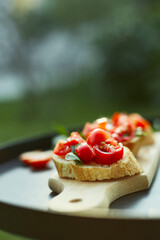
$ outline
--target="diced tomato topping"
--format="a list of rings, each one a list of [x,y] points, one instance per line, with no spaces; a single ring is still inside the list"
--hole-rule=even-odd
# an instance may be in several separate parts
[[[58,142],[55,147],[53,152],[57,155],[63,157],[64,158],[67,153],[71,152],[71,148],[70,147],[67,143],[67,141],[61,140],[59,141]]]
[[[114,128],[114,130],[112,134],[112,137],[118,141],[119,142],[123,142],[132,140],[132,138],[133,138],[135,134],[135,130],[133,126],[133,125],[128,122],[129,123],[124,124],[126,125],[121,125]]]
[[[135,127],[135,128],[140,127],[144,130],[151,125],[149,122],[140,115],[136,113],[131,114],[129,116],[130,120]]]
[[[70,136],[69,138],[68,136],[67,143],[69,146],[73,145],[77,145],[77,144],[85,142],[84,141],[84,139],[80,136],[78,132],[72,132]]]
[[[95,129],[97,128],[97,124],[91,123],[87,122],[89,123],[86,123],[82,131],[83,136],[86,138],[88,137],[89,133],[90,133]]]
[[[114,113],[111,119],[112,120],[112,124],[115,126],[118,126],[123,125],[128,122],[130,122],[129,117],[129,115],[125,113],[120,113],[116,112],[118,113]]]
[[[96,162],[98,164],[109,165],[123,158],[123,146],[122,144],[117,142],[115,139],[111,138],[111,135],[103,129],[98,128],[96,129],[95,129],[91,132],[86,140],[87,144],[81,144],[76,150],[77,155],[84,163],[87,162],[87,164],[92,161]]]
[[[131,141],[135,134],[135,128],[130,119],[129,115],[125,113],[115,113],[114,115],[113,113],[112,119],[113,129],[111,129],[112,137],[114,138],[119,142]]]
[[[123,147],[122,143],[117,143],[116,146],[114,141],[109,143],[113,143],[113,146],[112,144],[104,143],[104,146],[100,145],[101,146],[94,146],[93,149],[96,155],[94,159],[94,161],[98,164],[106,165],[110,165],[118,161],[123,158]]]
[[[103,142],[112,136],[107,132],[101,129],[97,128],[98,129],[93,130],[88,137],[87,140],[86,140],[88,144],[92,146],[97,145],[98,145],[102,142]]]
[[[106,130],[106,126],[108,122],[108,119],[104,117],[102,118],[100,118],[93,122],[94,123],[89,123],[89,122],[85,124],[84,128],[83,128],[82,132],[85,138],[87,138],[91,132],[95,129],[99,128],[105,130]]]
[[[56,145],[53,152],[57,155],[62,157],[63,159],[67,153],[71,152],[71,147],[72,145],[76,145],[80,143],[83,143],[85,140],[80,136],[78,132],[72,132],[70,136],[68,137],[66,141],[62,140],[59,141]]]
[[[95,156],[95,154],[92,147],[90,146],[85,142],[83,143],[77,147],[75,152],[76,152],[77,155],[84,164],[88,164],[92,161]]]
[[[95,162],[98,164],[109,165],[123,158],[123,147],[122,142],[131,141],[135,135],[135,132],[138,127],[140,127],[144,130],[151,124],[138,114],[130,114],[115,112],[109,122],[107,118],[100,118],[92,123],[86,123],[84,127],[82,132],[86,140],[86,141],[76,132],[71,133],[71,136],[64,142],[59,142],[54,149],[54,153],[61,156],[65,156],[69,152],[71,151],[71,146],[79,144],[76,148],[75,153],[80,159],[84,164],[88,164],[91,162]]]

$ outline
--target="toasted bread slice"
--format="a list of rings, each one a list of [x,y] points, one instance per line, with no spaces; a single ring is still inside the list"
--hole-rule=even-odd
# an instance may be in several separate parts
[[[139,163],[130,150],[126,147],[124,147],[124,154],[123,159],[122,159],[111,165],[110,166],[106,165],[91,164],[89,165],[76,165],[75,161],[69,161],[65,160],[54,154],[53,155],[53,160],[55,164],[57,170],[60,177],[72,178],[81,181],[92,181],[109,179],[113,179],[120,178],[126,176],[130,176],[141,173],[143,171]]]
[[[146,136],[140,136],[134,137],[131,141],[123,142],[123,145],[129,148],[135,156],[136,156],[139,150],[142,146],[153,144],[154,142],[152,129],[149,126],[146,131]]]

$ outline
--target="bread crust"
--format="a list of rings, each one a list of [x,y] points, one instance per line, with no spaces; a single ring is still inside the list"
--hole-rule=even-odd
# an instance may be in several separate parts
[[[147,135],[145,136],[134,137],[133,140],[129,141],[123,142],[123,145],[129,148],[134,155],[136,156],[138,152],[142,146],[149,145],[154,143],[153,133],[151,127],[148,127],[146,130]]]
[[[123,159],[122,159],[111,165],[110,166],[106,165],[78,165],[73,161],[71,161],[65,160],[54,154],[53,155],[53,160],[55,164],[57,170],[60,177],[72,178],[77,180],[80,181],[92,181],[110,179],[115,179],[120,178],[126,176],[132,176],[139,173],[143,172],[143,171],[139,163],[130,150],[126,147],[124,147],[124,154]]]

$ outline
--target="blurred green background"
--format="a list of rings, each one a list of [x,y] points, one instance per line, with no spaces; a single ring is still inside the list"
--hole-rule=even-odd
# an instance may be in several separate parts
[[[91,121],[100,116],[108,116],[116,111],[138,112],[148,117],[160,116],[159,104],[160,100],[160,27],[160,1],[114,1],[102,0],[98,1],[92,0],[67,0],[56,0],[52,1],[46,0],[18,0],[6,1],[2,0],[0,8],[0,124],[0,144],[16,138],[38,134],[54,129],[55,124],[60,124],[66,126],[82,124],[86,121]]]
[[[72,126],[80,125],[87,121],[92,121],[101,116],[109,116],[115,111],[138,112],[146,117],[155,117],[160,116],[160,40],[160,2],[155,0],[150,1],[138,0],[133,1],[85,0],[0,0],[0,144],[13,140],[40,134],[54,130],[56,125]]]

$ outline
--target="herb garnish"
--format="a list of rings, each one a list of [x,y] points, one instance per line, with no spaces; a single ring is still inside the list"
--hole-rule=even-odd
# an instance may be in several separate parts
[[[75,145],[71,145],[71,153],[72,151],[75,155],[76,148],[81,144],[77,144]]]
[[[76,163],[76,165],[83,165],[83,164],[77,155],[72,152],[70,152],[66,154],[65,159],[68,160],[74,160]]]

